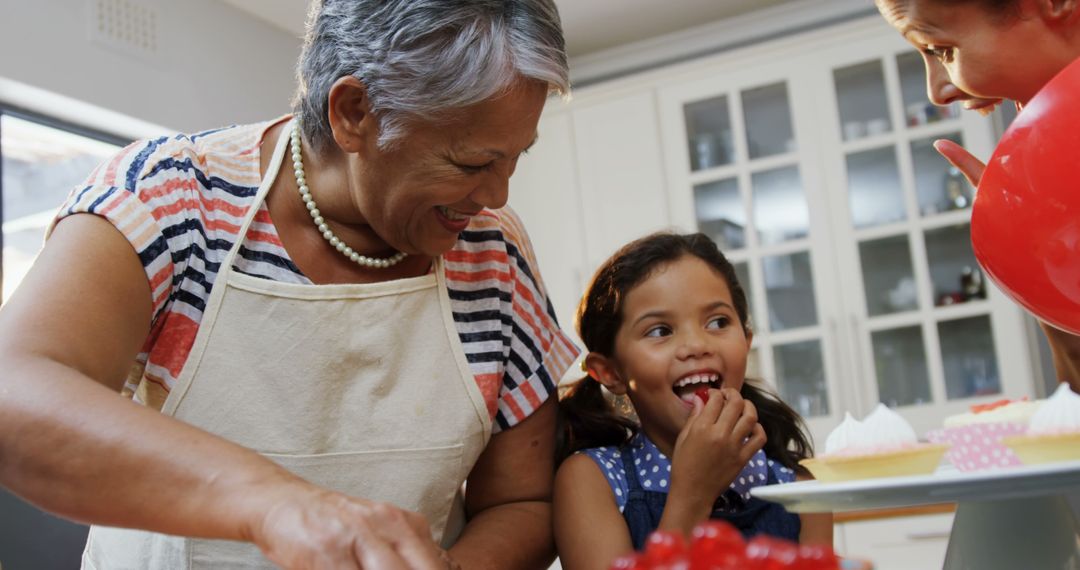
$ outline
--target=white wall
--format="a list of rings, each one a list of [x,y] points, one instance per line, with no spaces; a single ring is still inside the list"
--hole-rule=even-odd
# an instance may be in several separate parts
[[[90,18],[95,0],[0,0],[0,102],[131,136],[147,136],[162,127],[169,130],[190,131],[272,118],[288,112],[294,85],[294,69],[301,41],[218,0],[123,0],[156,12],[157,41],[155,54],[132,54],[90,38]],[[132,117],[137,121],[125,123],[108,111]]]

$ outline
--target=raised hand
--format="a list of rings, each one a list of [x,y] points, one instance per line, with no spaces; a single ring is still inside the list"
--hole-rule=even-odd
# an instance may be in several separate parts
[[[725,491],[754,454],[765,445],[766,438],[763,428],[758,422],[756,409],[752,403],[742,398],[738,391],[728,388],[721,390],[710,390],[708,402],[703,404],[701,397],[696,397],[694,410],[676,441],[672,459],[672,474],[668,502],[661,524],[688,531],[696,523],[707,518],[716,499]]]
[[[946,139],[940,139],[934,142],[934,148],[947,160],[954,166],[959,169],[973,186],[977,187],[985,169],[985,164],[973,155],[963,147],[953,141]]]

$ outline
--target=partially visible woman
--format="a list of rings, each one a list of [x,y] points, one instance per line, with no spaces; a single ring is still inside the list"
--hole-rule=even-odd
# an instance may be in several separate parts
[[[1070,0],[875,0],[879,12],[910,43],[921,52],[926,69],[928,98],[937,105],[962,104],[965,109],[987,114],[1004,101],[1013,101],[1020,109],[1060,71],[1080,56],[1080,5]],[[1069,382],[1075,391],[1080,391],[1080,338],[1044,323],[1040,323],[1052,349],[1054,365],[1060,381]],[[939,140],[934,144],[942,155],[961,170],[973,185],[978,185],[985,165],[961,146],[949,140]]]
[[[515,163],[535,140],[539,116],[549,94],[569,90],[559,14],[551,0],[325,0],[312,6],[293,115],[257,124],[137,142],[98,168],[64,205],[33,268],[0,314],[0,483],[45,510],[93,525],[84,556],[86,568],[368,568],[536,568],[553,558],[550,507],[553,468],[554,386],[577,351],[558,327],[520,220],[504,206]]]

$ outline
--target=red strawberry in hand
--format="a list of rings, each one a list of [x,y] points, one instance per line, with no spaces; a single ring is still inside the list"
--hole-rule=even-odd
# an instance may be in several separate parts
[[[708,388],[703,386],[703,387],[697,389],[694,393],[697,396],[702,400],[703,404],[707,403],[709,399],[709,392]]]

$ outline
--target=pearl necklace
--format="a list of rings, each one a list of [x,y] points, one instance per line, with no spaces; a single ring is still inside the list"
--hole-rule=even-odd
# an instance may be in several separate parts
[[[403,260],[408,255],[403,252],[399,252],[388,258],[382,259],[365,256],[360,254],[337,237],[328,226],[314,200],[306,183],[306,177],[303,164],[301,150],[301,139],[299,129],[299,121],[295,121],[290,134],[291,149],[294,171],[300,194],[310,215],[324,239],[338,251],[354,262],[363,267],[372,268],[385,268],[393,266]]]

